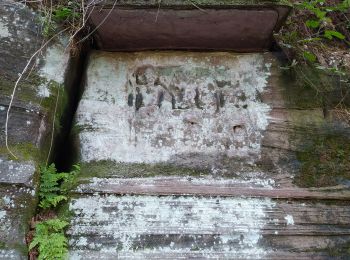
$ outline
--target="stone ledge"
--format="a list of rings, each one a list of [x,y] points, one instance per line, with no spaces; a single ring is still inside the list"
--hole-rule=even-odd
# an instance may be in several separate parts
[[[198,5],[189,1],[166,1],[161,3],[154,1],[129,1],[117,2],[115,6],[113,1],[95,1],[90,5],[98,8],[93,9],[89,21],[92,26],[96,28],[94,36],[98,49],[113,51],[124,50],[148,50],[152,49],[233,50],[239,52],[259,52],[270,49],[273,40],[272,36],[273,32],[277,32],[290,11],[290,7],[286,5],[281,5],[279,1],[249,1],[245,2],[239,1],[202,1]]]
[[[286,188],[273,188],[274,180],[270,179],[253,179],[249,180],[229,179],[197,178],[187,177],[156,177],[154,178],[125,178],[121,179],[115,178],[94,178],[85,180],[90,183],[79,185],[75,192],[81,194],[93,194],[97,193],[104,194],[112,194],[147,195],[162,196],[181,195],[206,196],[241,197],[265,198],[280,199],[294,199],[317,200],[329,200],[350,201],[350,191],[346,186],[332,187],[307,189],[294,187]]]
[[[188,8],[195,9],[199,7],[212,8],[218,7],[222,8],[229,7],[249,7],[256,6],[260,7],[281,6],[290,6],[289,1],[281,0],[267,0],[263,1],[255,0],[199,0],[195,1],[173,0],[123,0],[119,1],[109,0],[91,0],[88,5],[95,5],[102,6],[105,8],[109,8],[113,6],[122,7],[134,7],[165,8]]]

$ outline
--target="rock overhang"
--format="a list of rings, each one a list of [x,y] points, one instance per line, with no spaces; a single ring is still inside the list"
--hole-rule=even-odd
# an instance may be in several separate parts
[[[230,50],[240,52],[258,52],[268,50],[272,45],[273,41],[272,34],[278,31],[292,7],[282,1],[211,1],[207,0],[195,2],[185,1],[120,1],[104,0],[100,1],[94,0],[89,3],[91,10],[89,21],[93,28],[96,48],[109,51],[131,51],[157,49],[200,50]]]

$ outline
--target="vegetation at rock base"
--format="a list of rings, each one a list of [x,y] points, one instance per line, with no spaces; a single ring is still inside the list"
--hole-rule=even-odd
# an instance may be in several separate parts
[[[49,37],[53,36],[58,31],[59,27],[66,27],[71,34],[75,33],[77,29],[81,29],[85,5],[83,7],[84,1],[55,0],[54,0],[42,0],[38,1],[33,1],[26,3],[37,10],[41,13],[41,17],[40,22],[42,25],[42,32],[44,36]]]
[[[330,92],[338,91],[341,95],[336,101],[332,101],[331,109],[335,111],[338,118],[345,122],[350,123],[350,54],[349,50],[350,44],[350,0],[326,0],[298,1],[292,0],[294,10],[279,33],[275,36],[279,45],[283,50],[289,60],[289,65],[283,69],[295,70],[297,78],[301,83],[313,88],[317,93],[318,97],[322,97],[322,101],[326,103]],[[318,75],[316,81],[314,75]]]
[[[39,191],[39,197],[40,201],[38,206],[45,209],[52,207],[56,207],[61,201],[67,200],[67,193],[75,177],[80,170],[80,168],[77,164],[73,166],[73,171],[66,173],[65,172],[57,173],[57,171],[54,164],[49,165],[51,166],[41,168],[40,182]]]
[[[331,71],[340,73],[339,66],[345,65],[335,61],[331,61],[332,57],[325,56],[335,50],[347,50],[350,45],[350,0],[313,0],[311,1],[293,1],[294,10],[288,19],[285,25],[276,37],[283,49],[290,58],[295,59],[295,63],[304,61],[312,63],[317,63],[322,67],[319,69],[328,69]]]
[[[318,0],[304,1],[292,0],[293,10],[286,23],[275,37],[279,45],[289,60],[288,66],[281,68],[291,72],[299,86],[305,88],[302,95],[299,88],[300,97],[295,99],[298,103],[303,102],[303,107],[316,108],[322,108],[325,119],[321,124],[326,124],[328,119],[335,120],[345,128],[350,126],[350,0]],[[350,177],[350,140],[348,135],[338,134],[324,134],[317,130],[313,135],[311,143],[305,144],[301,143],[297,155],[300,165],[300,173],[296,176],[294,183],[302,187],[320,187],[331,186],[346,182]],[[314,97],[310,97],[310,93],[314,93]],[[308,95],[304,96],[306,91]]]
[[[80,1],[69,1],[66,3],[60,3],[56,5],[52,11],[50,20],[47,15],[42,18],[43,27],[43,31],[44,35],[48,36],[53,35],[56,29],[55,26],[59,23],[65,24],[70,26],[74,28],[78,27],[80,23],[81,15]]]
[[[65,259],[67,255],[68,251],[67,247],[68,245],[68,239],[65,237],[64,230],[68,225],[69,223],[63,220],[57,218],[51,219],[40,222],[35,225],[35,234],[33,239],[29,246],[29,251],[36,247],[38,248],[39,254],[38,259],[40,260]]]
[[[80,169],[79,165],[73,165],[73,170],[70,172],[58,172],[54,164],[47,167],[41,167],[39,191],[39,207],[43,209],[43,212],[37,215],[34,219],[41,219],[35,222],[33,236],[29,243],[29,247],[30,255],[38,255],[38,259],[49,259],[47,260],[56,259],[65,259],[68,252],[68,240],[65,235],[64,230],[69,224],[65,218],[67,214],[62,217],[58,217],[51,211],[46,211],[50,209],[55,209],[59,206],[60,202],[68,200],[68,194]],[[46,217],[41,217],[41,214],[42,214]]]

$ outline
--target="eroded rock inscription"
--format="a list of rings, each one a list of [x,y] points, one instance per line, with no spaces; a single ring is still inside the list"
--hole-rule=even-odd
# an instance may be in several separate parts
[[[166,110],[173,109],[191,109],[195,108],[208,110],[208,112],[218,112],[224,107],[225,101],[225,93],[229,99],[231,103],[235,103],[238,109],[240,106],[238,100],[245,101],[246,97],[243,91],[236,90],[234,94],[232,93],[235,88],[231,81],[223,81],[215,80],[204,85],[207,82],[200,82],[196,83],[193,79],[197,79],[202,73],[211,74],[207,69],[198,67],[191,71],[183,71],[181,67],[155,67],[148,65],[136,69],[132,76],[134,78],[129,80],[129,85],[128,106],[135,106],[137,111],[142,107],[157,106]],[[242,107],[247,108],[248,104],[243,104]],[[239,81],[235,84],[239,85]]]
[[[216,158],[220,156],[249,158],[253,161],[259,157],[262,134],[268,123],[269,106],[261,101],[259,97],[266,87],[269,68],[262,54],[238,55],[227,53],[180,53],[173,53],[103,54],[96,53],[91,57],[88,73],[88,84],[78,111],[77,121],[84,129],[80,134],[82,156],[85,161],[107,159],[125,162],[158,162],[182,160],[188,158]]]

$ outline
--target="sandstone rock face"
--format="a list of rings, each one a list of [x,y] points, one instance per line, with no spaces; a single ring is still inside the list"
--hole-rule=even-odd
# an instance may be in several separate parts
[[[108,51],[161,49],[204,50],[232,50],[242,52],[248,52],[268,50],[272,45],[272,33],[278,31],[290,10],[290,6],[284,1],[257,1],[253,0],[233,1],[217,1],[210,0],[198,1],[194,4],[186,1],[167,0],[159,2],[155,0],[127,0],[123,1],[99,0],[90,2],[91,12],[89,22],[95,30],[94,37],[97,48]]]
[[[324,248],[331,247],[342,240],[341,235],[334,236],[338,231],[334,230],[325,235],[324,228],[330,228],[334,225],[346,224],[350,212],[346,206],[327,206],[322,203],[275,201],[267,198],[216,197],[212,198],[187,196],[183,197],[167,196],[139,196],[91,195],[72,199],[70,208],[77,217],[73,218],[69,232],[71,239],[71,259],[94,259],[98,258],[109,259],[222,259],[309,259],[316,257],[320,259],[327,259],[327,253],[323,252]],[[339,214],[348,216],[335,220]]]
[[[349,198],[349,190],[343,187],[328,187],[329,191],[316,188],[310,189],[297,187],[295,179],[299,178],[302,162],[298,153],[304,151],[304,146],[331,133],[341,133],[347,141],[349,127],[329,116],[325,116],[324,107],[316,101],[312,91],[299,96],[296,92],[301,86],[281,70],[279,60],[271,53],[251,54],[180,52],[112,53],[93,51],[90,56],[86,73],[86,87],[76,115],[78,149],[82,168],[79,184],[68,206],[73,213],[69,231],[72,259],[189,259],[305,259],[314,258],[327,259],[336,245],[341,249],[349,239],[350,211],[346,205]],[[304,100],[308,105],[302,106]]]
[[[85,73],[85,89],[75,117],[74,144],[81,169],[76,188],[62,211],[71,217],[68,232],[71,259],[328,259],[335,255],[347,259],[350,240],[349,178],[350,160],[350,126],[337,118],[332,106],[341,90],[336,88],[322,96],[311,88],[306,88],[288,71],[282,69],[277,53],[251,53],[171,51],[119,52],[111,53],[92,49]],[[70,56],[66,37],[62,35],[48,44],[32,61],[22,78],[14,95],[8,123],[8,139],[10,148],[17,158],[10,155],[5,146],[5,121],[15,83],[32,55],[43,43],[38,14],[19,3],[11,0],[0,0],[0,259],[27,259],[25,238],[30,218],[34,215],[37,199],[38,169],[47,159],[52,139],[59,143],[58,123],[72,101],[75,78],[69,73],[78,75],[77,60]],[[157,17],[161,23],[170,25],[167,14],[175,12],[178,23],[196,13],[199,22],[208,15],[186,1],[162,1],[166,9],[157,11],[159,1],[125,0],[119,2],[114,12],[124,11],[122,16],[113,16],[112,22],[124,17],[133,22],[135,31],[113,31],[128,36],[128,32],[142,40],[137,42],[124,38],[128,44],[138,43],[136,49],[165,48],[173,47],[168,29],[155,35],[167,43],[162,47],[139,33],[148,31],[137,24],[145,17],[136,14],[143,13],[151,23],[151,29],[158,25],[152,21]],[[265,17],[272,16],[275,20],[267,20],[269,33],[289,9],[271,1],[244,1],[243,5],[250,3],[260,10],[242,8],[241,1],[214,1],[225,12],[223,6],[254,12]],[[200,6],[211,10],[210,28],[215,28],[216,10],[212,0],[204,0]],[[95,22],[104,17],[114,1],[97,1],[107,5],[94,15]],[[204,44],[215,49],[228,49],[215,38]],[[178,39],[187,51],[190,42],[183,42],[181,36],[196,38],[196,34],[182,33]],[[268,48],[270,34],[262,33],[264,41],[258,50]],[[95,35],[98,47],[108,49],[98,42],[99,30]],[[108,23],[99,28],[108,32]],[[62,160],[70,158],[53,155]],[[129,46],[116,49],[130,50]],[[236,32],[245,32],[241,26]],[[230,33],[220,36],[231,37]]]
[[[271,64],[264,61],[264,54],[239,55],[224,53],[217,54],[169,53],[150,55],[149,53],[108,55],[103,53],[93,53],[90,58],[91,62],[88,71],[88,82],[77,113],[77,123],[83,131],[79,134],[83,161],[89,162],[95,160],[111,160],[130,163],[148,163],[186,161],[193,166],[194,164],[203,165],[225,157],[256,161],[260,155],[262,133],[267,127],[270,107],[258,100],[258,96],[265,90]]]
[[[40,32],[40,17],[24,5],[14,1],[2,0],[0,4],[0,192],[1,196],[0,203],[0,259],[27,259],[27,251],[25,241],[25,235],[28,230],[28,222],[35,212],[36,204],[36,197],[35,192],[38,180],[37,175],[39,165],[45,163],[49,150],[56,97],[60,95],[56,117],[58,121],[64,107],[62,100],[65,91],[64,84],[66,72],[70,58],[69,51],[65,51],[67,42],[63,36],[54,40],[37,55],[33,58],[28,70],[24,73],[16,91],[9,115],[8,128],[8,139],[10,148],[17,158],[10,156],[5,147],[5,120],[13,89],[16,81],[32,56],[44,42],[44,38]]]
[[[72,255],[72,259],[93,259],[106,257],[110,260],[113,256],[123,259],[147,259],[151,258],[176,259],[186,256],[198,257],[219,256],[224,259],[241,258],[259,258],[265,256],[268,252],[258,244],[261,235],[260,230],[268,223],[266,212],[275,205],[271,200],[259,199],[224,198],[203,198],[181,197],[125,196],[121,197],[109,196],[105,197],[96,196],[86,198],[72,199],[71,208],[75,213],[81,213],[81,218],[74,222],[71,235],[74,239],[76,251]],[[85,230],[85,226],[90,226],[88,234]],[[102,237],[100,241],[95,240],[97,236]]]

